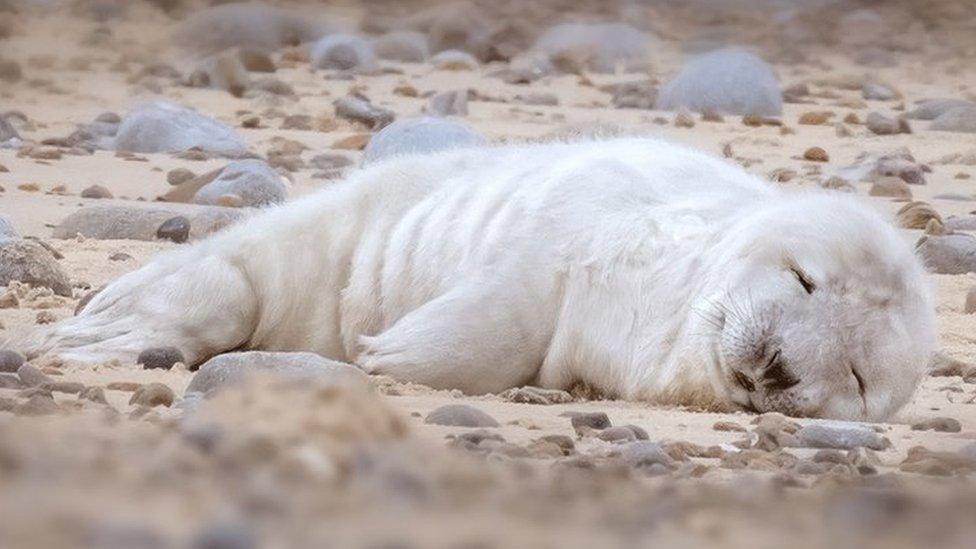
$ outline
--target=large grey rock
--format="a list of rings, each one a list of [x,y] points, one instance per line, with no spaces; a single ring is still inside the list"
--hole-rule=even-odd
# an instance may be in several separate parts
[[[331,31],[331,26],[316,14],[253,3],[233,3],[213,7],[195,12],[180,25],[174,37],[179,46],[204,54],[211,54],[233,47],[241,47],[264,51],[272,51],[287,46],[316,40]]]
[[[12,281],[18,281],[30,284],[32,286],[50,288],[55,294],[68,297],[72,295],[70,280],[49,250],[39,243],[32,240],[8,238],[0,240],[0,287],[6,286]]]
[[[976,103],[962,99],[944,98],[939,99],[930,99],[917,102],[914,109],[905,114],[905,118],[923,120],[935,120],[947,112],[962,107],[976,107]]]
[[[776,77],[769,65],[753,54],[738,48],[726,48],[703,54],[690,60],[674,78],[661,88],[657,103],[657,109],[673,111],[688,109],[699,112],[710,110],[725,114],[744,115],[780,116],[782,112],[782,94]]]
[[[649,62],[649,51],[652,46],[652,37],[625,23],[567,23],[553,26],[541,35],[535,45],[535,49],[548,55],[556,67],[569,68],[566,64],[579,66],[574,67],[602,73],[612,73],[620,64],[626,69],[638,69],[646,67]]]
[[[864,447],[874,450],[886,450],[890,445],[890,441],[877,433],[870,427],[855,423],[832,421],[812,424],[802,427],[796,434],[799,447],[839,449],[849,449]]]
[[[426,61],[430,55],[430,51],[427,38],[424,34],[414,31],[394,31],[376,38],[373,42],[373,47],[376,55],[382,59],[401,62],[418,63]]]
[[[209,394],[218,389],[235,384],[254,374],[268,374],[311,379],[321,382],[340,384],[359,383],[366,383],[367,377],[361,370],[348,364],[330,360],[313,353],[305,353],[248,351],[222,354],[210,359],[201,366],[187,387],[186,394],[197,393]]]
[[[235,195],[240,197],[243,206],[252,207],[261,207],[280,203],[284,201],[287,195],[287,190],[280,177],[271,167],[262,160],[248,159],[233,162],[224,167],[217,178],[204,186],[194,195],[193,202],[198,204],[211,205],[216,205],[222,195]]]
[[[15,228],[10,220],[4,215],[0,214],[0,240],[11,238],[19,238],[19,234]]]
[[[916,246],[916,253],[930,272],[941,274],[960,274],[976,272],[976,238],[971,235],[962,233],[941,235],[925,235],[918,242]]]
[[[931,124],[930,129],[932,130],[963,133],[976,133],[976,106],[960,107],[949,110],[940,116]]]
[[[247,146],[243,139],[230,127],[210,117],[188,108],[165,101],[156,101],[141,104],[133,108],[122,121],[114,140],[116,150],[146,153],[179,152],[195,147],[211,153],[234,157],[238,157],[247,153]]]
[[[367,40],[357,36],[342,34],[335,34],[323,38],[314,45],[311,52],[311,58],[312,66],[319,69],[350,70],[363,72],[375,70],[378,66],[372,44]]]
[[[190,238],[197,239],[205,237],[250,215],[250,211],[245,209],[196,206],[177,209],[151,208],[140,208],[120,206],[90,206],[76,211],[63,220],[53,231],[53,238],[66,239],[74,238],[79,234],[89,238],[101,240],[118,240],[122,239],[152,241],[156,240],[159,227],[165,222],[179,215],[185,215],[191,222]]]
[[[373,136],[363,152],[363,166],[393,157],[412,154],[425,154],[448,149],[484,145],[486,140],[466,125],[456,121],[434,117],[399,119]]]

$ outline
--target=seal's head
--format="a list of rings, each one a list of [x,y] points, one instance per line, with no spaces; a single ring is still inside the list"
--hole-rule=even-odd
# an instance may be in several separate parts
[[[916,389],[936,343],[936,320],[925,274],[907,242],[883,218],[851,198],[815,194],[792,197],[753,214],[730,229],[707,296],[697,308],[705,312],[714,359],[713,383],[735,403],[761,412],[778,411],[789,415],[871,420],[883,420],[906,403]]]

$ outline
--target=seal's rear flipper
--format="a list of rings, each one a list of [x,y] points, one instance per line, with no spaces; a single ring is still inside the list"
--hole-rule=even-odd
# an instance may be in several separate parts
[[[72,360],[96,362],[114,359],[133,362],[141,351],[153,347],[171,346],[181,350],[189,366],[198,363],[213,355],[242,345],[250,336],[257,308],[257,301],[243,271],[225,259],[202,248],[191,248],[162,255],[144,267],[121,277],[96,295],[75,317],[59,322],[40,334],[27,351],[36,354],[45,352]]]

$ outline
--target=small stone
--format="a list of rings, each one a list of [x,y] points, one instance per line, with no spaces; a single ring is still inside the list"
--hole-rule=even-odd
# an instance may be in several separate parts
[[[29,363],[25,363],[18,368],[17,373],[22,383],[29,387],[38,387],[52,382],[53,380],[39,369]]]
[[[796,434],[800,447],[823,448],[843,449],[845,450],[863,446],[875,450],[884,450],[891,446],[891,442],[868,427],[859,424],[846,422],[825,422],[803,426]]]
[[[963,107],[950,110],[935,119],[929,128],[930,130],[965,133],[976,133],[976,105],[969,107]]]
[[[160,369],[169,370],[177,363],[185,363],[185,358],[181,351],[174,347],[158,347],[143,350],[138,356],[137,360],[137,364],[142,365],[144,369]]]
[[[354,134],[343,138],[342,138],[332,143],[332,148],[342,150],[364,150],[372,138],[370,134]]]
[[[378,57],[382,59],[408,63],[421,63],[427,60],[430,54],[427,37],[422,33],[414,31],[395,31],[383,35],[375,39],[373,46]]]
[[[660,444],[650,441],[642,440],[629,443],[621,448],[621,458],[631,466],[637,468],[641,468],[650,467],[656,465],[662,466],[669,470],[673,470],[677,468],[677,464],[673,458],[666,452]]]
[[[184,168],[177,168],[167,172],[167,183],[173,186],[177,186],[182,184],[195,178],[197,176],[191,170]]]
[[[939,452],[930,450],[924,447],[917,446],[910,449],[906,458],[900,465],[900,471],[935,476],[951,476],[956,474],[963,475],[976,471],[976,457],[963,453]]]
[[[337,116],[362,123],[368,126],[373,130],[379,130],[392,123],[395,119],[395,114],[391,111],[387,109],[374,106],[369,101],[355,97],[343,97],[334,102],[335,111]]]
[[[51,324],[57,321],[57,318],[54,313],[48,310],[42,310],[37,313],[35,317],[35,323],[39,325],[44,325]]]
[[[713,430],[723,432],[747,432],[747,429],[743,426],[737,423],[729,421],[720,421],[713,424]]]
[[[12,411],[15,415],[24,416],[40,416],[58,413],[62,410],[52,397],[40,395],[33,395],[26,401],[16,405]]]
[[[278,173],[262,160],[256,159],[248,159],[231,162],[220,171],[217,177],[197,190],[192,199],[194,203],[206,205],[221,205],[218,200],[222,195],[235,195],[241,199],[241,205],[249,207],[264,207],[284,202],[287,196],[287,190]]]
[[[681,111],[675,114],[674,123],[674,127],[685,128],[693,128],[695,125],[695,121],[693,117],[690,112],[685,111]]]
[[[916,102],[916,108],[905,115],[906,118],[922,120],[934,120],[946,113],[954,109],[971,107],[976,107],[976,103],[966,100],[949,98],[947,99],[929,99]]]
[[[569,393],[559,390],[544,389],[530,386],[510,389],[500,394],[500,397],[511,402],[540,405],[544,405],[563,404],[572,402],[573,398]]]
[[[40,387],[52,392],[57,392],[71,394],[77,394],[85,389],[85,385],[79,382],[61,381],[52,381],[54,382],[46,383]]]
[[[925,229],[930,221],[935,220],[942,224],[941,217],[932,206],[927,203],[919,201],[914,201],[906,204],[897,212],[897,222],[900,227],[908,229]]]
[[[39,242],[29,239],[8,239],[0,239],[0,287],[6,287],[13,281],[21,282],[36,287],[50,288],[57,295],[67,297],[72,295],[70,280],[49,249]]]
[[[175,243],[185,243],[189,237],[190,231],[190,222],[186,217],[180,216],[175,216],[161,224],[157,230],[156,235],[157,238],[171,241]]]
[[[927,270],[937,274],[962,274],[976,271],[976,239],[971,235],[963,233],[953,233],[942,235],[924,235],[916,244],[916,255],[921,259]]]
[[[571,413],[570,417],[573,428],[578,432],[584,428],[596,430],[600,430],[608,428],[612,426],[611,421],[605,412],[589,412],[587,413]]]
[[[819,147],[811,147],[805,151],[803,157],[805,160],[817,162],[829,162],[829,155],[823,148]]]
[[[912,196],[911,190],[906,182],[899,177],[884,176],[875,180],[869,190],[869,196],[886,197],[907,200],[911,200]]]
[[[366,382],[366,374],[361,370],[351,365],[327,359],[313,353],[301,352],[271,352],[250,351],[226,353],[213,358],[202,364],[186,389],[187,393],[200,393],[209,394],[224,387],[240,383],[250,375],[259,374],[268,374],[282,377],[313,380],[320,384],[344,385],[349,384],[361,384]]]
[[[190,543],[190,549],[258,549],[259,545],[258,539],[252,529],[246,523],[228,522],[208,525],[195,535]]]
[[[893,101],[901,98],[901,94],[899,92],[887,85],[874,82],[866,82],[862,88],[862,95],[864,99],[882,101]]]
[[[942,417],[937,417],[928,419],[912,424],[911,429],[915,431],[931,431],[956,433],[961,432],[962,426],[960,422],[954,418]]]
[[[95,199],[108,199],[113,198],[113,194],[106,187],[99,185],[93,185],[83,190],[80,194],[80,198]]]
[[[876,112],[869,113],[865,122],[866,127],[876,135],[893,135],[903,133],[908,134],[913,133],[906,120],[902,118],[894,118],[888,117]]]
[[[165,384],[154,382],[142,386],[134,392],[129,401],[129,405],[153,407],[160,406],[170,407],[175,399],[175,394],[173,390]]]
[[[103,387],[88,386],[78,392],[78,400],[86,400],[102,404],[108,404],[108,403]]]
[[[248,71],[253,72],[271,73],[276,72],[277,68],[270,55],[266,52],[254,49],[243,48],[238,51],[238,55],[242,64]]]
[[[17,373],[20,367],[24,365],[26,359],[19,353],[12,350],[2,349],[0,352],[0,373]]]
[[[798,120],[798,124],[803,125],[826,125],[835,114],[834,112],[828,111],[813,111],[809,112],[803,113]]]
[[[426,113],[438,116],[466,116],[468,113],[468,96],[466,90],[452,90],[435,94],[430,99],[425,109]]]
[[[431,65],[438,70],[451,71],[470,71],[477,70],[479,63],[475,57],[465,52],[456,50],[447,50],[434,55],[430,60]]]
[[[636,433],[632,429],[625,427],[619,426],[617,427],[609,427],[598,432],[597,436],[603,441],[617,443],[637,441]]]
[[[313,67],[321,69],[327,69],[349,71],[368,72],[376,70],[377,64],[375,53],[370,42],[357,36],[342,34],[332,34],[321,39],[311,48],[311,62]]]
[[[493,418],[484,412],[471,406],[462,404],[450,404],[438,408],[429,413],[424,420],[425,423],[434,425],[478,428],[499,427],[499,423]]]
[[[976,287],[971,287],[967,292],[966,299],[965,297],[964,313],[968,314],[972,314],[976,313]],[[0,359],[0,364],[2,364],[2,359]],[[4,371],[1,367],[0,371]]]
[[[662,87],[656,106],[659,110],[677,110],[684,108],[699,112],[706,108],[711,108],[723,114],[740,115],[780,116],[782,112],[782,94],[777,79],[770,66],[753,54],[738,48],[725,48],[708,52],[693,59],[669,82]]]

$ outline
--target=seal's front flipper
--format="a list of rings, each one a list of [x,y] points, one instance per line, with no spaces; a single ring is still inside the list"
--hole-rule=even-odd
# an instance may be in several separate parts
[[[385,331],[375,336],[360,336],[362,349],[355,362],[372,374],[387,375],[401,382],[412,382],[443,389],[459,389],[469,394],[493,393],[529,383],[534,378],[543,359],[548,338],[548,328],[538,321],[537,305],[510,288],[470,283],[444,294],[406,315]]]
[[[77,316],[60,322],[41,335],[32,352],[48,352],[67,359],[94,362],[114,359],[133,361],[145,348],[171,346],[181,350],[189,366],[215,354],[232,349],[246,342],[252,330],[258,303],[242,270],[215,253],[208,253],[204,248],[191,248],[162,255],[144,267],[121,277],[96,295]]]

